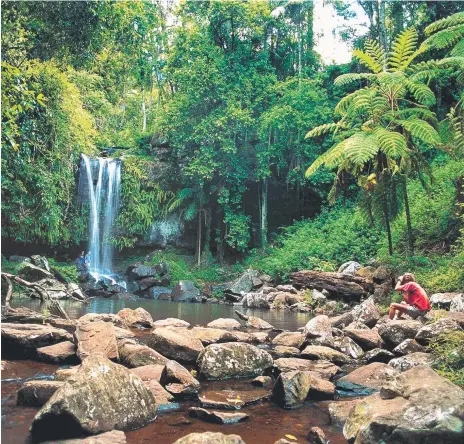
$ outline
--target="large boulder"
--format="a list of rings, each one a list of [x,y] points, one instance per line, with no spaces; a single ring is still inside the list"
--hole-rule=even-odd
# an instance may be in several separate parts
[[[228,287],[226,289],[224,292],[226,297],[234,301],[238,301],[241,297],[243,295],[250,292],[255,288],[259,287],[259,281],[257,280],[258,276],[258,272],[254,270],[247,270]]]
[[[126,271],[126,274],[130,280],[140,280],[144,278],[153,277],[157,275],[157,270],[155,266],[149,266],[138,263],[129,266]]]
[[[371,350],[366,353],[363,358],[367,363],[378,362],[388,363],[395,357],[393,353],[387,350],[379,348],[378,348]]]
[[[187,369],[175,361],[168,361],[165,366],[161,375],[160,382],[165,386],[167,390],[177,398],[185,399],[186,398],[197,398],[200,390],[200,384]]]
[[[330,322],[333,328],[343,328],[347,326],[353,322],[355,320],[352,311],[348,311],[340,315],[333,317],[330,318]]]
[[[454,331],[462,331],[461,327],[452,319],[442,318],[435,322],[424,326],[418,331],[414,339],[421,344],[426,345],[431,341],[437,338],[442,334]]]
[[[338,272],[344,275],[354,276],[358,270],[362,268],[361,264],[360,263],[354,261],[350,261],[343,264],[339,267]]]
[[[85,315],[81,316],[78,320],[79,323],[96,322],[109,322],[113,323],[115,327],[123,328],[127,328],[125,321],[122,318],[115,314],[103,313],[88,313]]]
[[[273,400],[284,408],[290,409],[302,406],[308,395],[311,385],[311,372],[305,371],[297,371],[285,372],[281,373],[278,377],[273,388]]]
[[[22,405],[40,407],[45,404],[58,389],[62,387],[63,383],[62,381],[53,381],[33,380],[24,382],[24,383],[18,391],[17,396],[17,404]]]
[[[196,339],[187,329],[171,328],[165,327],[167,328],[156,328],[151,334],[148,341],[148,346],[152,348],[168,358],[185,362],[195,362],[200,354],[204,349],[204,347],[199,339]]]
[[[399,375],[383,387],[380,394],[375,394],[360,401],[350,412],[343,430],[344,435],[349,443],[377,444],[381,442],[402,444],[419,443],[435,443],[458,444],[462,443],[464,424],[464,391],[460,388],[440,376],[428,367],[417,366]]]
[[[424,347],[418,343],[415,339],[406,339],[393,349],[393,353],[397,355],[407,355],[411,353],[421,352],[425,352],[425,347]]]
[[[123,431],[112,430],[114,431],[107,432],[93,436],[84,438],[68,439],[61,439],[57,441],[46,441],[41,444],[126,444],[126,437]]]
[[[24,262],[22,267],[17,274],[26,281],[35,282],[39,281],[43,279],[54,279],[53,275],[50,271],[32,264],[33,263]]]
[[[228,413],[217,411],[209,411],[205,409],[198,407],[191,407],[188,411],[190,417],[198,418],[204,421],[213,423],[222,424],[235,424],[246,420],[250,417],[248,414],[237,412],[232,413]]]
[[[373,327],[382,316],[380,310],[371,297],[362,303],[354,307],[352,311],[353,316],[353,320],[363,323],[369,327]]]
[[[251,328],[253,328],[261,330],[273,329],[274,327],[270,324],[262,319],[258,317],[252,316],[247,316],[240,312],[236,310],[235,311],[235,312],[239,318],[246,321],[246,327]]]
[[[195,327],[190,330],[190,334],[194,337],[200,340],[204,346],[220,342],[236,342],[236,337],[234,337],[233,333],[227,330],[212,328],[199,327]]]
[[[415,337],[417,333],[421,328],[422,326],[421,322],[413,320],[393,320],[379,326],[378,330],[381,337],[384,342],[390,347],[395,347],[407,339],[411,339]]]
[[[452,300],[450,306],[450,311],[453,312],[464,312],[464,293],[460,293],[455,296]]]
[[[118,341],[118,351],[121,362],[129,368],[134,368],[149,365],[163,365],[167,363],[168,359],[153,349],[145,345],[137,343],[134,339],[125,339]]]
[[[115,326],[110,322],[88,322],[86,323],[78,323],[74,335],[77,347],[77,355],[82,360],[93,354],[100,354],[110,359],[118,359],[119,357],[118,348],[116,339]]]
[[[51,271],[48,260],[43,256],[39,255],[33,255],[32,254],[31,259],[32,264],[45,270],[50,272]]]
[[[380,348],[383,344],[382,338],[379,335],[378,331],[374,330],[355,328],[350,328],[348,327],[343,330],[346,335],[352,339],[358,344],[365,350],[371,350],[376,348]]]
[[[172,444],[245,444],[241,437],[237,435],[226,435],[222,433],[218,432],[206,432],[202,433],[192,433],[177,440]]]
[[[330,340],[333,338],[332,331],[332,327],[328,316],[324,315],[319,315],[310,320],[305,326],[303,332],[305,334],[306,340],[310,341],[315,340],[321,341]]]
[[[153,381],[160,382],[162,374],[165,368],[165,365],[159,364],[150,364],[139,367],[133,368],[130,371],[134,374],[140,377],[144,382]]]
[[[422,365],[428,366],[432,366],[435,361],[433,354],[421,352],[415,352],[417,353],[412,353],[405,356],[399,357],[391,360],[389,363],[390,366],[402,372],[406,371],[414,367]]]
[[[207,324],[207,327],[212,328],[216,328],[230,330],[238,330],[241,328],[241,324],[237,320],[230,318],[219,318],[217,319],[212,321]]]
[[[83,361],[75,375],[68,378],[37,414],[31,425],[31,432],[36,440],[73,437],[85,434],[97,434],[115,429],[120,430],[128,430],[145,426],[154,419],[156,414],[155,399],[152,392],[146,387],[140,378],[121,365],[113,363],[101,355],[92,355]]]
[[[1,323],[2,358],[18,358],[35,357],[37,349],[43,347],[65,341],[72,341],[72,335],[65,330],[52,327],[50,325],[28,324],[23,324]]]
[[[349,357],[356,359],[359,359],[364,353],[363,349],[357,344],[354,340],[347,336],[343,336],[341,337],[337,337],[333,339],[332,346],[334,349],[343,353]]]
[[[461,295],[460,293],[434,293],[430,298],[430,303],[437,308],[448,309],[450,308],[451,303],[455,297]]]
[[[242,304],[244,307],[253,308],[269,308],[269,304],[267,298],[267,296],[261,293],[250,292],[250,293],[245,294],[242,300]]]
[[[269,353],[252,345],[243,343],[210,344],[200,355],[197,362],[200,374],[207,379],[212,380],[257,376],[273,366],[273,359]]]
[[[183,320],[175,318],[166,318],[166,319],[154,321],[152,325],[154,328],[163,327],[173,327],[186,328],[190,327],[190,323],[187,322]]]
[[[75,344],[70,341],[64,341],[53,345],[42,347],[37,349],[37,358],[44,362],[48,362],[56,364],[72,364],[78,361],[76,354],[76,348]]]
[[[274,362],[273,372],[278,375],[282,372],[288,372],[296,370],[313,372],[314,374],[323,379],[330,379],[342,370],[339,367],[329,361],[321,360],[313,361],[297,358],[278,358]]]
[[[128,326],[134,328],[151,328],[153,321],[151,314],[144,309],[140,307],[136,308],[138,309],[133,310],[129,308],[125,308],[119,311],[117,314],[126,324]]]
[[[347,355],[341,352],[325,346],[309,345],[301,351],[301,357],[304,358],[314,360],[326,360],[332,362],[336,364],[344,364],[350,362],[351,360]]]
[[[358,368],[347,375],[339,379],[337,382],[354,384],[360,386],[378,390],[387,382],[391,380],[400,373],[395,369],[386,364],[378,362],[375,362],[368,365]]]
[[[358,398],[353,400],[342,400],[329,404],[328,407],[331,425],[332,424],[339,427],[343,427],[351,411],[360,401]]]
[[[171,296],[171,300],[179,302],[200,302],[200,291],[195,285],[193,281],[187,280],[181,280],[173,289]]]
[[[279,346],[283,346],[300,348],[303,344],[305,339],[305,334],[298,332],[283,332],[278,335],[272,340],[272,344]]]

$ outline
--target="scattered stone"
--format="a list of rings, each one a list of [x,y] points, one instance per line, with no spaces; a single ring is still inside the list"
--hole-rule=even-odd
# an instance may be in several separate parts
[[[252,345],[243,343],[227,343],[223,344],[212,344],[205,348],[198,358],[197,364],[200,372],[205,378],[210,380],[234,378],[257,376],[261,374],[273,365],[273,359],[269,353]]]
[[[122,366],[111,362],[105,357],[101,355],[92,355],[83,361],[75,375],[67,379],[37,414],[31,425],[31,432],[34,438],[41,440],[79,436],[86,433],[95,434],[115,429],[127,430],[144,426],[154,419],[156,412],[154,395],[146,388],[141,379]],[[67,436],[55,436],[64,432]],[[58,422],[62,427],[56,428]]]
[[[321,360],[317,361],[310,361],[305,359],[293,358],[281,358],[274,361],[274,367],[275,373],[279,374],[282,372],[288,372],[296,370],[313,372],[323,379],[330,379],[342,370],[339,367],[328,361]]]
[[[411,353],[421,352],[425,352],[425,347],[421,346],[418,342],[413,339],[407,339],[401,343],[396,347],[393,349],[393,353],[397,355],[407,355]]]
[[[348,356],[341,352],[335,350],[329,347],[313,345],[308,345],[301,353],[301,357],[303,358],[315,360],[326,360],[332,362],[336,364],[344,364],[350,362]]]
[[[255,386],[262,387],[269,387],[273,386],[274,382],[272,378],[268,376],[259,376],[255,378],[254,378],[250,383]]]
[[[41,444],[126,444],[126,438],[124,432],[115,430],[112,431],[100,434],[90,437],[85,438],[69,439],[54,441],[46,441]]]
[[[416,337],[415,335],[415,340],[421,344],[426,345],[433,339],[438,338],[441,334],[450,332],[455,331],[460,331],[461,327],[452,319],[442,318],[435,322],[424,326],[418,331]]]
[[[272,344],[280,346],[293,347],[300,348],[303,344],[306,336],[302,333],[296,332],[283,332],[278,335],[272,340]]]
[[[367,267],[362,267],[358,269],[355,273],[355,276],[361,277],[366,279],[369,280],[373,280],[373,276],[375,272],[376,268],[371,266],[365,266]]]
[[[364,353],[363,349],[357,344],[351,338],[347,336],[339,337],[334,338],[332,345],[334,349],[335,349],[354,359],[359,359]]]
[[[161,375],[160,383],[164,385],[166,389],[176,397],[181,399],[190,398],[196,399],[200,390],[200,384],[187,369],[175,361],[168,361],[165,366]]]
[[[387,363],[395,357],[394,354],[384,349],[383,349],[378,348],[371,350],[365,354],[364,358],[368,363],[377,362]]]
[[[118,340],[128,339],[132,339],[136,337],[136,335],[130,330],[126,328],[114,327],[116,338]]]
[[[313,289],[311,293],[311,297],[313,301],[318,303],[321,302],[325,302],[327,299],[326,294],[325,296],[322,292],[317,290],[318,289]]]
[[[382,316],[380,311],[377,305],[373,301],[372,296],[362,303],[354,307],[352,311],[353,319],[364,324],[369,327],[375,326],[377,322]]]
[[[65,330],[52,327],[50,325],[28,324],[15,324],[2,322],[1,327],[2,358],[19,358],[34,357],[36,354],[36,349],[39,348],[65,341],[72,341],[72,335]]]
[[[179,302],[200,302],[200,290],[194,286],[196,285],[192,281],[188,280],[181,280],[173,289],[171,296],[171,300]]]
[[[379,266],[374,272],[372,277],[374,281],[376,284],[380,284],[390,279],[391,281],[391,276],[390,272],[387,267],[383,266]]]
[[[31,262],[31,260],[29,257],[18,255],[11,255],[8,260],[11,262]]]
[[[42,347],[37,350],[37,358],[45,362],[48,362],[62,365],[63,364],[69,364],[76,363],[77,359],[76,354],[76,348],[75,344],[69,341],[64,341],[50,346]]]
[[[252,292],[245,294],[242,300],[242,303],[243,307],[254,308],[269,308],[269,304],[266,295],[265,295],[261,293],[255,293]]]
[[[395,347],[407,339],[411,339],[415,337],[417,333],[421,328],[422,326],[421,322],[414,320],[394,320],[381,325],[380,325],[378,330],[381,337],[386,344],[391,347]]]
[[[212,328],[216,328],[230,330],[238,330],[241,328],[241,324],[237,320],[230,318],[221,318],[214,320],[207,324],[207,327]]]
[[[295,357],[299,357],[300,355],[300,351],[298,348],[294,347],[280,346],[276,346],[274,349],[270,350],[270,352],[274,359],[283,358]]]
[[[87,313],[87,314],[79,318],[77,322],[79,323],[96,322],[108,322],[112,323],[116,327],[123,328],[127,328],[126,324],[120,316],[114,314],[110,314],[104,313],[106,314],[94,313]]]
[[[328,409],[330,417],[330,422],[334,425],[339,427],[343,427],[348,417],[350,412],[354,407],[356,405],[360,402],[360,399],[356,399],[352,400],[347,400],[335,402],[328,405]]]
[[[243,422],[249,418],[248,414],[237,412],[232,413],[228,413],[213,411],[209,411],[205,409],[197,407],[192,407],[188,409],[189,416],[203,420],[207,422],[222,424],[235,424],[239,422]]]
[[[311,373],[306,371],[297,371],[284,372],[279,375],[273,388],[273,392],[272,399],[278,404],[284,408],[289,409],[296,408],[302,406],[308,395],[311,385]]]
[[[382,338],[378,334],[377,330],[344,328],[344,333],[352,339],[364,349],[367,350],[371,350],[376,348],[380,348],[383,344]]]
[[[122,319],[123,319],[127,326],[134,328],[151,328],[153,321],[152,316],[147,311],[140,307],[134,310],[128,308],[124,308],[116,314]]]
[[[433,306],[437,306],[439,308],[445,309],[449,309],[452,301],[456,296],[460,295],[460,293],[435,293],[437,294],[433,294],[430,298],[430,302]]]
[[[311,385],[308,396],[308,399],[315,400],[330,400],[334,399],[335,395],[335,385],[331,382],[321,378],[317,376],[314,372],[310,372],[311,374]]]
[[[143,381],[144,385],[153,393],[155,400],[155,406],[158,411],[165,410],[174,410],[179,408],[179,404],[172,402],[175,398],[171,393],[164,389],[162,385],[157,381],[153,379]]]
[[[187,329],[167,328],[156,328],[151,334],[148,341],[148,345],[152,348],[168,358],[185,362],[195,362],[204,348],[200,340],[196,339]]]
[[[140,377],[142,381],[153,381],[160,382],[163,371],[165,369],[165,365],[157,364],[151,364],[135,368],[132,368],[130,371]]]
[[[87,299],[82,292],[81,288],[77,284],[73,283],[67,283],[67,289],[69,294],[76,299],[83,301],[85,301]]]
[[[347,326],[353,322],[354,321],[354,317],[352,311],[350,311],[342,314],[341,315],[330,318],[330,322],[332,326],[332,327],[339,328],[343,328]]]
[[[168,359],[156,351],[146,345],[138,344],[135,340],[129,339],[126,339],[118,341],[118,350],[121,362],[125,365],[130,368],[140,367],[148,365],[165,365],[168,361]]]
[[[246,327],[250,328],[261,329],[259,330],[275,329],[272,325],[258,317],[251,316],[247,316],[243,314],[236,310],[235,311],[235,312],[239,318],[246,321]]]
[[[339,267],[338,272],[344,275],[354,276],[358,270],[362,268],[362,267],[358,262],[352,261],[350,261],[343,264]]]
[[[236,342],[242,340],[245,342],[249,341],[249,335],[245,333],[227,330],[212,328],[198,327],[194,327],[190,332],[193,336],[201,341],[204,346],[220,342]]]
[[[177,440],[172,444],[245,444],[241,437],[237,435],[225,435],[221,433],[217,432],[206,432],[202,433],[192,433]]]
[[[56,373],[55,374],[55,380],[58,381],[64,381],[70,377],[74,375],[75,375],[79,368],[79,366],[73,366],[75,367],[61,369],[57,369]]]
[[[169,318],[162,320],[158,320],[152,323],[153,328],[164,327],[173,327],[186,328],[190,327],[190,323],[187,322],[183,320],[175,318]]]
[[[305,336],[308,341],[315,338],[325,340],[332,339],[332,326],[329,319],[326,315],[319,315],[310,320],[305,326],[304,331]]]
[[[93,354],[100,354],[110,359],[118,359],[119,355],[114,326],[111,322],[88,322],[86,323],[78,323],[75,334],[74,334],[77,347],[77,356],[82,360]]]
[[[462,411],[464,403],[464,391],[436,373],[428,367],[418,366],[398,375],[379,394],[375,394],[362,400],[351,410],[343,430],[345,438],[350,442],[357,442],[365,444],[376,444],[380,442],[397,443],[422,443],[431,442],[453,444],[462,443],[463,425]]]
[[[271,393],[268,389],[262,388],[256,388],[251,390],[211,390],[202,392],[199,397],[199,402],[202,407],[218,409],[233,410],[239,410],[243,407],[260,403],[269,400]]]
[[[27,262],[24,262],[22,268],[18,271],[18,276],[29,282],[36,282],[45,279],[53,279],[54,277],[50,271],[43,268]]]
[[[453,312],[464,312],[464,293],[460,293],[455,296],[452,300],[450,306],[450,311]]]
[[[338,380],[337,382],[347,382],[361,386],[378,390],[382,387],[382,385],[391,380],[400,373],[387,364],[375,362],[359,368]]]
[[[413,367],[421,365],[428,366],[432,366],[435,360],[432,354],[420,352],[416,352],[404,356],[393,359],[389,362],[390,366],[402,372],[409,370]]]
[[[51,381],[34,380],[25,382],[18,391],[17,396],[17,404],[29,406],[40,407],[46,403],[56,391],[63,385],[63,381]]]
[[[328,444],[329,442],[326,437],[323,431],[318,427],[312,427],[309,432],[307,438],[310,444]]]

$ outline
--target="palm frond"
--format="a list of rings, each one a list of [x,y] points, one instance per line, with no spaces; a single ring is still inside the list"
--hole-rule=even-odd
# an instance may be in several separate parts
[[[412,61],[419,53],[416,52],[418,38],[418,34],[414,28],[409,28],[399,34],[393,44],[389,59],[389,66],[391,71],[401,71],[407,68]]]

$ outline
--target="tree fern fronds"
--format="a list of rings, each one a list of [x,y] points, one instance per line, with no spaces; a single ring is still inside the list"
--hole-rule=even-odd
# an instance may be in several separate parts
[[[460,42],[464,37],[464,23],[459,25],[449,28],[442,30],[431,36],[424,41],[421,46],[424,50],[437,49],[443,49],[448,48]]]
[[[345,149],[346,158],[351,161],[355,165],[362,165],[375,156],[379,149],[379,142],[377,136],[372,133],[366,133],[360,132],[355,134],[346,140]]]
[[[418,102],[419,103],[426,106],[431,106],[436,103],[436,99],[434,94],[432,90],[426,85],[420,82],[416,82],[407,80],[405,82],[407,88]]]
[[[410,64],[413,59],[411,56],[414,54],[417,46],[418,34],[414,28],[409,28],[398,35],[392,46],[389,59],[389,66],[391,70],[396,71],[404,70]]]
[[[370,90],[368,88],[364,88],[353,92],[342,98],[336,106],[334,112],[339,115],[347,114],[346,113],[349,107],[355,98],[360,95],[365,94],[365,93]]]
[[[459,12],[450,16],[434,22],[425,28],[425,35],[429,35],[443,29],[453,26],[459,25],[464,23],[464,12]]]
[[[376,75],[371,73],[346,73],[348,74],[343,74],[337,77],[334,82],[334,85],[339,86],[344,86],[359,80],[374,80],[376,79]]]
[[[305,172],[305,176],[308,178],[316,172],[321,166],[325,164],[329,168],[333,167],[340,163],[344,157],[344,151],[346,144],[346,140],[345,140],[335,145],[316,159]]]
[[[374,73],[380,73],[383,69],[383,63],[377,59],[376,55],[373,53],[370,54],[359,49],[355,49],[352,53],[354,58],[355,56],[360,62],[360,63],[366,67]]]
[[[394,131],[390,131],[382,127],[378,127],[374,132],[377,137],[381,151],[385,153],[386,155],[395,159],[405,155],[407,151],[407,143],[405,137],[400,133]]]
[[[454,57],[459,57],[464,58],[464,38],[463,38],[456,44],[452,50],[451,49],[450,55]]]
[[[379,72],[383,70],[387,60],[387,56],[384,49],[377,41],[373,40],[367,40],[364,46],[365,47],[365,51],[371,58],[377,62],[377,67],[381,67]]]
[[[403,119],[407,119],[410,117],[415,117],[427,121],[433,125],[437,125],[438,121],[434,112],[426,108],[421,108],[418,107],[414,108],[409,108],[401,110],[395,111],[390,115],[386,115],[387,118],[392,119],[398,118]]]
[[[429,123],[417,118],[412,117],[405,120],[400,120],[396,122],[401,126],[414,137],[415,137],[427,144],[434,145],[440,145],[441,141],[438,133]]]
[[[318,137],[322,135],[334,132],[341,127],[340,123],[331,123],[327,124],[324,124],[317,127],[313,129],[306,134],[305,139],[309,138]]]

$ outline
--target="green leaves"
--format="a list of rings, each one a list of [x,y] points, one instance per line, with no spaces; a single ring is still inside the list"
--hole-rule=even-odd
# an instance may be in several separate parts
[[[397,123],[401,126],[414,137],[418,139],[427,144],[436,146],[440,145],[441,141],[438,132],[428,123],[422,120],[417,118],[412,117],[405,120],[399,120]]]
[[[340,128],[340,124],[338,123],[331,123],[327,124],[321,125],[313,129],[306,134],[305,139],[309,138],[318,137],[324,134],[327,134],[332,132],[336,132],[336,130]]]
[[[392,46],[389,58],[389,62],[390,70],[395,71],[401,71],[407,68],[409,65],[418,54],[415,50],[417,45],[418,35],[414,28],[409,28],[398,35]]]
[[[374,133],[377,138],[379,145],[380,149],[389,157],[396,159],[403,156],[407,154],[407,143],[405,137],[400,133],[386,129],[386,128],[379,127],[375,129]]]
[[[377,153],[379,149],[379,142],[376,135],[372,133],[356,133],[345,141],[345,147],[344,151],[347,159],[357,166],[360,166],[373,158]]]
[[[344,74],[340,76],[335,79],[334,85],[339,86],[345,86],[360,80],[375,80],[376,78],[375,74],[365,73],[351,73],[347,74]]]

